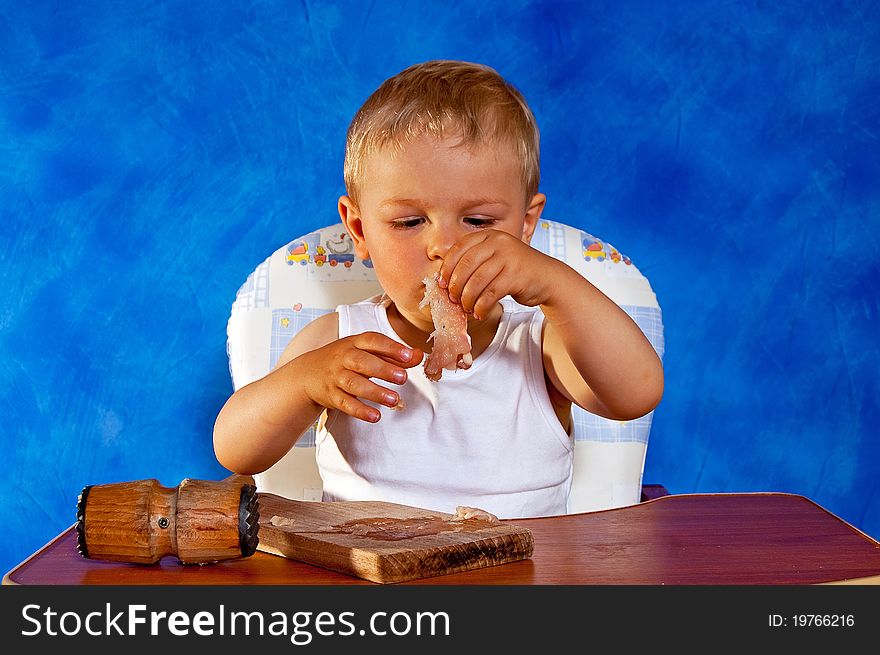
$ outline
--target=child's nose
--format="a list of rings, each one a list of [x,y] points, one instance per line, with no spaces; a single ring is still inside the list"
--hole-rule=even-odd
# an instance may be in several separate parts
[[[429,259],[434,260],[438,259],[442,260],[458,238],[458,234],[455,229],[441,226],[436,226],[430,232],[427,248]]]

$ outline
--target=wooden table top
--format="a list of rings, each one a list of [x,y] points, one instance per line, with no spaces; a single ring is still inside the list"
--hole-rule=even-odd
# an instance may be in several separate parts
[[[801,495],[775,493],[669,495],[632,506],[582,514],[511,521],[532,530],[535,544],[533,558],[497,566],[413,581],[404,584],[461,585],[765,585],[835,583],[880,584],[880,543]],[[259,551],[249,558],[204,565],[183,565],[171,556],[152,566],[97,561],[83,558],[76,549],[76,531],[71,527],[4,576],[3,584],[40,585],[307,585],[374,584],[354,577]]]

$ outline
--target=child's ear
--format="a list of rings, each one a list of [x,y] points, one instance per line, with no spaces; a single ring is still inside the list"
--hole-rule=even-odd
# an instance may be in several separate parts
[[[369,254],[364,237],[363,228],[363,224],[357,207],[352,199],[349,196],[345,195],[339,198],[338,205],[338,210],[342,221],[348,233],[354,242],[355,252],[358,257],[365,260],[369,258]]]
[[[532,237],[543,210],[546,203],[546,196],[541,193],[537,193],[531,199],[526,210],[523,228],[522,239],[525,243],[530,243]]]

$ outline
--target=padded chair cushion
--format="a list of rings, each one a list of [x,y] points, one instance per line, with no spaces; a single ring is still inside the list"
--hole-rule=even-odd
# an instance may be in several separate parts
[[[320,315],[334,311],[337,305],[355,302],[381,292],[370,262],[355,258],[353,244],[342,224],[338,223],[297,238],[273,253],[256,268],[237,292],[227,327],[227,350],[233,387],[237,389],[266,375],[274,366],[290,339],[305,325]],[[610,244],[588,233],[558,222],[541,220],[530,243],[537,249],[565,262],[579,272],[629,314],[644,332],[661,358],[665,349],[661,311],[651,285],[629,258]],[[633,421],[613,421],[592,414],[575,406],[573,410],[573,437],[578,444],[593,444],[590,454],[594,471],[590,485],[607,476],[605,500],[575,506],[582,510],[594,507],[616,506],[639,502],[641,476],[653,413]],[[297,443],[298,447],[313,447],[315,442],[314,426]]]

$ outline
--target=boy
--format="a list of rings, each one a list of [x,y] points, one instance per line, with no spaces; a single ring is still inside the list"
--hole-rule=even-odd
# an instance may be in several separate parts
[[[436,61],[412,66],[380,85],[356,114],[347,134],[344,195],[337,207],[359,257],[370,258],[384,294],[321,316],[292,338],[271,374],[236,391],[221,410],[214,428],[214,449],[221,464],[244,475],[262,472],[279,460],[320,415],[316,454],[326,500],[382,500],[447,512],[466,504],[509,518],[564,514],[572,477],[571,402],[609,419],[628,420],[647,414],[659,403],[663,388],[663,367],[649,342],[630,317],[574,270],[528,245],[547,198],[539,192],[539,132],[533,115],[521,94],[489,67],[464,62]],[[433,345],[428,339],[434,327],[428,307],[423,307],[424,279],[436,276],[440,288],[466,313],[472,363],[469,369],[445,373],[439,381],[428,380],[420,364]]]

